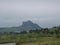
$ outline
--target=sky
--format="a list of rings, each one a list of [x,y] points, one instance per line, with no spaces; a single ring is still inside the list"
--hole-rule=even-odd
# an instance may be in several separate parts
[[[21,25],[23,21],[31,20],[33,22],[37,24],[42,27],[51,27],[60,25],[60,0],[0,0],[0,27],[12,27]]]

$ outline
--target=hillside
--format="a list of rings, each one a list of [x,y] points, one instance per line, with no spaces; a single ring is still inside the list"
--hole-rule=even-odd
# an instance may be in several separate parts
[[[29,32],[25,31],[23,31],[19,33],[8,33],[0,34],[0,43],[10,42],[14,42],[18,45],[36,45],[34,44],[39,45],[60,45],[60,26],[55,26],[57,27],[47,28],[40,29],[38,30],[39,29],[33,30],[29,30]]]
[[[15,27],[11,27],[7,28],[9,27],[5,28],[0,28],[0,32],[15,32],[26,31],[38,29],[42,29],[41,28],[38,24],[36,24],[29,20],[30,21],[23,22],[21,26]]]

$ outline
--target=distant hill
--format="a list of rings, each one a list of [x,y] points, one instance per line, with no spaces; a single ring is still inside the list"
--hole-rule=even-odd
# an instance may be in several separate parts
[[[7,28],[9,27],[5,28],[0,28],[0,32],[15,32],[26,31],[38,29],[40,29],[42,28],[38,25],[29,20],[27,21],[22,23],[22,25],[17,27],[11,27]]]

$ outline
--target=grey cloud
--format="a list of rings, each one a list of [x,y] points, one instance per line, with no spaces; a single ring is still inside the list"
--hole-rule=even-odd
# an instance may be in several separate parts
[[[59,21],[60,17],[60,0],[0,0],[0,27],[3,27],[8,26],[6,27],[11,26],[16,26],[21,25],[23,21],[30,20],[31,20],[36,23],[42,26],[43,27],[51,27],[56,25],[60,25],[60,19]]]

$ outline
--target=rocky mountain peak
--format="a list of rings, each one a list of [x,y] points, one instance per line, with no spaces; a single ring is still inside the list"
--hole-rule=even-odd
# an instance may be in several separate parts
[[[28,20],[28,21],[21,23],[23,24],[19,27],[22,27],[24,29],[40,29],[41,27],[37,24],[33,23],[32,21]]]
[[[2,30],[0,27],[0,32],[14,32],[25,31],[33,30],[37,29],[41,29],[41,27],[37,24],[33,23],[33,22],[29,20],[24,22],[23,22],[21,26],[15,27],[6,28],[2,28]]]
[[[33,22],[29,20],[25,22],[24,21],[22,25],[26,25],[26,26],[34,24],[33,23]]]

